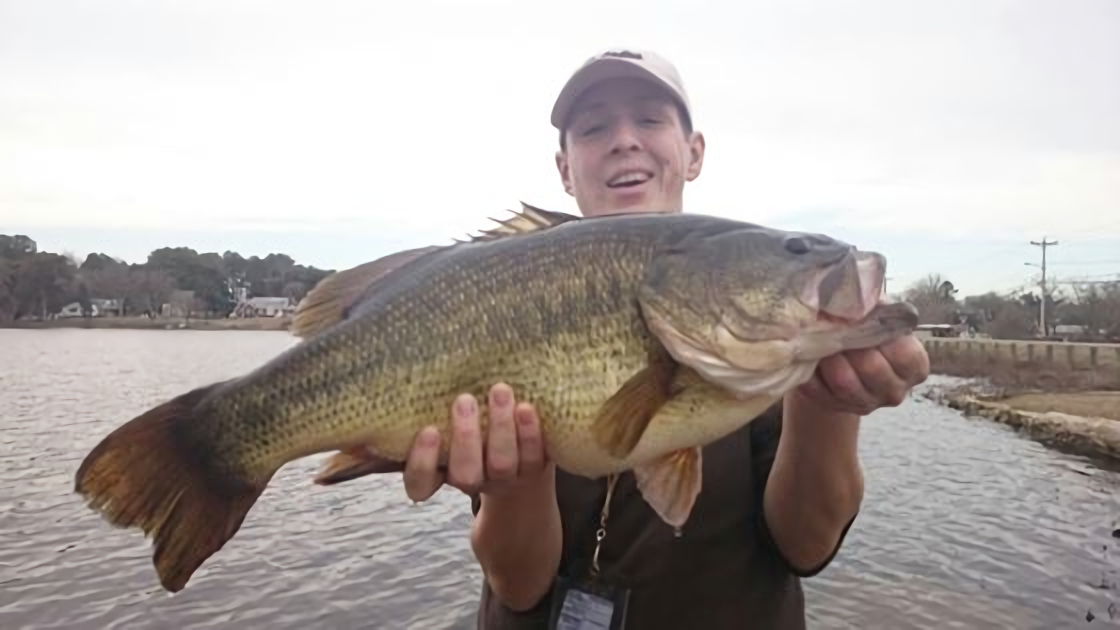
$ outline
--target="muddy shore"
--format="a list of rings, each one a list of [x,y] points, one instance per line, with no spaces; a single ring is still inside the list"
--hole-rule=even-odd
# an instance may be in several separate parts
[[[1120,460],[1120,391],[1087,391],[1065,392],[1006,390],[981,382],[974,382],[960,386],[930,389],[924,393],[925,397],[962,412],[967,416],[999,422],[1020,430],[1034,439],[1082,453],[1109,457]]]

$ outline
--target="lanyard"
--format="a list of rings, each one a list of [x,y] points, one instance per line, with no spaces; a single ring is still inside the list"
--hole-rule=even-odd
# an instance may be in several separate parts
[[[607,494],[601,512],[599,527],[596,532],[596,545],[592,561],[591,576],[594,578],[598,577],[600,570],[598,560],[603,539],[606,537],[606,525],[609,513],[609,509],[614,488],[617,481],[617,475],[613,473],[608,476]]]

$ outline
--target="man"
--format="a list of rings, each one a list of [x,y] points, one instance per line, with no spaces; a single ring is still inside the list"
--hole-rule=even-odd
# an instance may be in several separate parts
[[[612,487],[598,564],[602,582],[629,592],[626,614],[628,628],[804,628],[804,612],[799,577],[814,575],[830,562],[859,510],[864,486],[856,445],[861,416],[881,407],[900,405],[909,390],[928,376],[928,359],[919,341],[905,338],[871,351],[851,352],[824,360],[814,378],[747,427],[705,448],[703,456],[703,489],[691,516],[678,535],[657,517],[637,492],[632,474],[621,475]],[[413,500],[423,501],[446,483],[471,495],[476,517],[472,525],[471,545],[485,573],[478,627],[493,630],[545,628],[554,599],[565,595],[556,578],[581,581],[591,570],[608,484],[568,475],[547,461],[536,415],[530,405],[517,404],[509,387],[497,384],[490,393],[490,431],[480,435],[477,401],[464,395],[454,404],[451,455],[446,476],[436,471],[440,436],[431,428],[419,434],[405,473],[406,491]],[[586,217],[635,212],[683,212],[683,188],[701,174],[705,147],[704,135],[692,129],[692,109],[675,68],[649,51],[613,51],[591,58],[572,76],[556,100],[551,122],[561,132],[556,161],[562,184]]]

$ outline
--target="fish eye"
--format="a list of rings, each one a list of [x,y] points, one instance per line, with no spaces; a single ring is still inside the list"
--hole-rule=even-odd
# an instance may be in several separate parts
[[[809,243],[805,238],[799,237],[792,237],[785,240],[785,249],[789,252],[796,255],[800,255],[808,253],[810,251],[811,247]]]

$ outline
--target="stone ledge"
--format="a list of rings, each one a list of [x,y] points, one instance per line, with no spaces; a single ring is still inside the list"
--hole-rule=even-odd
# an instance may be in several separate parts
[[[985,401],[969,395],[949,395],[944,397],[944,404],[965,414],[987,418],[1022,430],[1034,437],[1079,450],[1120,459],[1120,421],[1103,418],[1083,417],[1051,411],[1043,413],[1024,411],[996,402]]]

